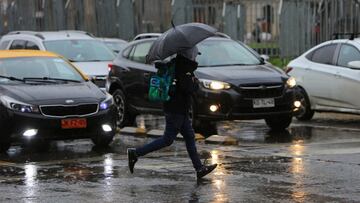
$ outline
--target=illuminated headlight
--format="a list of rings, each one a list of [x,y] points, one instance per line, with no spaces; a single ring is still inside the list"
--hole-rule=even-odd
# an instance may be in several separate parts
[[[25,113],[39,113],[39,109],[37,106],[24,103],[20,101],[18,101],[10,97],[6,96],[2,96],[0,99],[3,105],[12,110]]]
[[[113,98],[110,94],[106,93],[106,99],[102,102],[100,104],[100,110],[106,110],[110,108],[114,103]]]
[[[215,90],[221,90],[230,89],[231,85],[227,83],[219,81],[209,80],[205,80],[201,79],[200,81],[205,88]]]
[[[296,81],[294,77],[290,77],[287,81],[286,84],[288,88],[292,88],[296,86]]]

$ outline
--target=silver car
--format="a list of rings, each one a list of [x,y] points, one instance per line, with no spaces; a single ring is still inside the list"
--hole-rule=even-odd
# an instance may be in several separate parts
[[[91,77],[96,84],[101,88],[105,88],[105,80],[108,73],[108,64],[112,62],[116,55],[102,42],[95,38],[92,34],[82,31],[78,31],[64,30],[66,31],[45,32],[23,31],[17,31],[11,32],[3,36],[0,41],[0,49],[6,49],[10,50],[19,49],[44,50],[53,52],[62,55],[79,68],[86,74]]]

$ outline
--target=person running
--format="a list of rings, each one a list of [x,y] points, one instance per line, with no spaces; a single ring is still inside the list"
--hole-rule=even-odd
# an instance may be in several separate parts
[[[165,130],[163,136],[139,148],[127,148],[128,160],[128,164],[130,172],[133,173],[135,164],[139,157],[143,156],[149,153],[171,145],[179,132],[181,133],[184,138],[188,154],[191,160],[198,179],[203,177],[213,171],[217,166],[217,164],[207,165],[202,164],[197,151],[195,140],[195,135],[189,115],[189,111],[191,107],[193,93],[196,92],[199,87],[197,78],[195,77],[194,72],[197,68],[198,64],[195,60],[198,53],[197,47],[178,53],[175,59],[175,73],[176,85],[174,93],[170,94],[170,100],[164,103],[165,125]]]

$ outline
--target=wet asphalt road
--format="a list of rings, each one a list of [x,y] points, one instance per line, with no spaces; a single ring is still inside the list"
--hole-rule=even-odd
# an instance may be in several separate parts
[[[218,126],[219,134],[235,136],[239,141],[238,146],[228,146],[198,143],[198,149],[203,158],[208,152],[212,153],[207,163],[218,163],[219,167],[202,181],[197,181],[182,141],[177,141],[170,147],[141,158],[136,165],[134,174],[130,174],[127,167],[126,148],[141,145],[152,140],[152,138],[118,135],[110,148],[103,150],[95,149],[89,140],[81,140],[70,142],[55,142],[48,153],[38,153],[19,147],[12,147],[6,155],[0,155],[0,202],[7,202],[360,202],[360,117],[334,114],[318,114],[312,122],[302,122],[294,121],[288,131],[277,133],[269,132],[263,121],[222,122]]]

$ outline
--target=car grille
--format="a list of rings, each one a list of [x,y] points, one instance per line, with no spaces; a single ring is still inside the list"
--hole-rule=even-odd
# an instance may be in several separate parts
[[[240,89],[242,97],[245,98],[251,99],[256,98],[274,98],[279,97],[283,95],[283,91],[284,89],[283,85],[279,84],[275,85],[268,85],[248,86],[240,86]]]
[[[40,106],[41,113],[46,116],[55,117],[61,117],[80,116],[84,116],[93,114],[97,113],[98,109],[98,104],[81,104],[79,105],[73,105],[69,106],[63,105]]]

